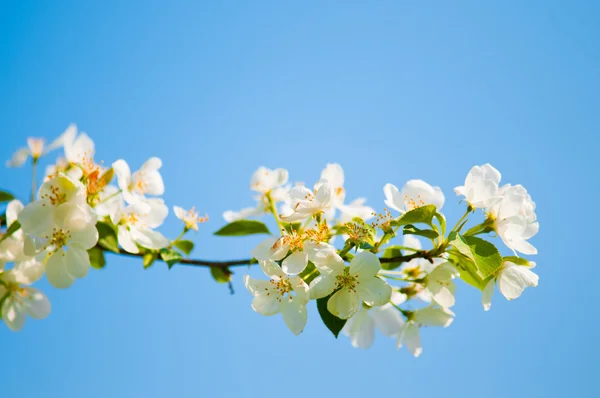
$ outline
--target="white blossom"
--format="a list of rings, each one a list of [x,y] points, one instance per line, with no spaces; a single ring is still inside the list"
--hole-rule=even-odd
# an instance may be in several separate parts
[[[435,205],[438,211],[442,209],[445,199],[444,195],[439,187],[433,187],[424,181],[418,180],[409,180],[400,191],[395,185],[389,183],[384,186],[385,204],[390,208],[403,213],[411,210],[415,208],[431,204]]]
[[[145,248],[157,250],[165,247],[169,245],[169,240],[159,232],[153,230],[163,223],[168,214],[168,208],[162,199],[156,198],[151,198],[123,207],[119,207],[111,216],[111,220],[117,227],[117,236],[119,244],[128,252],[133,253],[139,253],[138,245]]]
[[[465,196],[467,201],[472,208],[484,208],[492,206],[501,199],[501,194],[499,191],[499,183],[502,175],[491,164],[485,164],[481,166],[474,166],[469,172],[466,178],[463,186],[459,186],[455,188],[455,194]]]
[[[269,316],[281,313],[286,324],[291,331],[296,335],[300,334],[303,330],[307,321],[307,316],[306,305],[309,300],[308,287],[304,281],[298,276],[288,276],[283,271],[273,260],[261,260],[259,263],[263,271],[271,280],[260,280],[252,278],[248,275],[244,275],[244,282],[247,289],[254,297],[252,304],[252,308],[257,312],[265,316]]]
[[[174,206],[173,209],[175,214],[177,218],[183,221],[186,229],[192,229],[198,232],[198,224],[206,222],[208,220],[208,216],[199,216],[199,213],[193,207],[187,211],[179,206]]]
[[[531,255],[537,254],[537,249],[526,240],[536,235],[539,229],[539,224],[535,212],[535,205],[527,191],[523,186],[519,185],[512,186],[508,184],[498,189],[502,198],[487,211],[488,217],[494,220],[494,227],[496,231],[506,245],[515,252]]]
[[[357,312],[362,302],[370,306],[382,306],[390,301],[392,290],[388,284],[376,276],[381,267],[379,260],[376,255],[370,252],[364,251],[356,255],[347,268],[340,256],[334,253],[330,255],[328,263],[315,264],[319,270],[321,274],[312,281],[310,285],[311,298],[316,299],[328,296],[335,291],[332,297],[328,300],[327,307],[330,313],[342,319],[349,319]]]
[[[303,186],[296,186],[290,190],[290,196],[294,202],[293,213],[285,215],[281,215],[281,219],[287,222],[292,222],[302,220],[317,214],[324,213],[330,210],[333,204],[332,187],[328,182],[324,182],[317,188],[316,193]]]
[[[518,265],[509,261],[505,261],[503,265],[496,275],[496,277],[491,279],[485,286],[482,297],[482,305],[486,311],[490,309],[492,296],[494,291],[494,286],[497,284],[500,291],[507,300],[512,300],[518,298],[527,287],[534,287],[538,285],[539,276],[530,270],[536,266],[536,263],[531,261],[526,265]]]
[[[120,159],[113,163],[112,166],[117,177],[119,187],[122,191],[124,200],[130,204],[135,204],[145,199],[145,195],[158,196],[163,194],[165,189],[162,177],[159,170],[162,166],[162,161],[156,157],[151,157],[144,163],[140,169],[132,174],[130,169],[125,160]]]
[[[454,318],[454,313],[448,309],[430,306],[425,308],[414,311],[411,315],[409,320],[402,326],[398,334],[396,346],[399,350],[404,344],[415,357],[421,356],[422,348],[420,341],[420,326],[448,327],[452,322]]]

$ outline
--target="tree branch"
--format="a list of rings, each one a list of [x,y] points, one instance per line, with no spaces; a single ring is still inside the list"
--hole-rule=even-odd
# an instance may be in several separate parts
[[[184,258],[174,265],[180,265],[207,267],[225,268],[234,266],[251,265],[259,263],[254,258],[246,259],[222,261],[217,261],[197,259]],[[387,258],[380,258],[380,263],[404,262],[408,262],[414,259],[422,258],[432,262],[436,254],[431,251],[419,251],[408,255],[398,256]],[[119,249],[119,254],[105,249],[98,245],[97,247],[108,253],[118,254],[133,257],[143,258],[143,253],[130,253],[122,249]],[[160,261],[164,261],[159,257],[155,260]],[[345,257],[344,260],[348,260]]]

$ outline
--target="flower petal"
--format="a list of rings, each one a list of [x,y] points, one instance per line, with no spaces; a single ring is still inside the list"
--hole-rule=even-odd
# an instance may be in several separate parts
[[[260,294],[260,295],[255,296],[252,302],[252,308],[257,312],[263,315],[268,316],[274,315],[280,312],[280,303],[275,295],[271,294],[271,295]]]
[[[354,274],[358,274],[359,282],[364,280],[368,281],[375,276],[381,267],[380,262],[377,256],[373,253],[367,251],[363,251],[356,255],[352,260],[350,264],[350,273],[354,275]]]
[[[88,273],[91,266],[89,256],[85,249],[76,245],[71,245],[66,253],[64,260],[66,264],[66,268],[69,274],[77,278],[81,278],[85,277]]]
[[[365,302],[368,305],[377,307],[389,303],[392,295],[392,287],[384,281],[376,277],[375,277],[370,280],[361,280],[359,284],[355,287],[360,300]]]
[[[342,332],[350,338],[352,346],[356,348],[367,349],[371,346],[374,340],[375,334],[374,332],[375,328],[373,320],[370,317],[366,308],[360,308],[354,316],[347,321],[342,330]]]
[[[60,249],[49,257],[46,264],[46,275],[49,282],[55,287],[60,289],[67,288],[72,285],[75,279],[67,270],[67,266],[65,260],[66,253],[61,249]]]
[[[327,307],[330,313],[336,316],[341,319],[348,319],[352,317],[359,309],[360,303],[358,296],[355,292],[350,292],[346,289],[342,289],[338,291],[328,300]]]
[[[518,298],[522,293],[526,287],[533,287],[537,286],[539,277],[527,267],[515,265],[509,265],[500,272],[497,283],[500,291],[508,300],[512,300]]]
[[[334,291],[335,285],[336,280],[334,276],[329,275],[325,274],[321,274],[315,278],[311,282],[309,291],[311,299],[319,299],[325,297],[329,295]]]
[[[288,299],[284,299],[281,305],[281,311],[284,321],[288,327],[295,335],[299,335],[303,330],[306,325],[307,321],[307,312],[305,303],[300,300],[293,298]]]
[[[51,310],[51,306],[50,302],[47,298],[42,292],[34,288],[28,287],[24,288],[27,293],[27,297],[23,301],[23,306],[26,313],[30,316],[35,319],[42,319],[46,318],[49,314]]]
[[[304,251],[296,251],[283,260],[282,267],[283,271],[288,275],[293,274],[298,274],[302,272],[306,267],[308,263],[308,254]]]

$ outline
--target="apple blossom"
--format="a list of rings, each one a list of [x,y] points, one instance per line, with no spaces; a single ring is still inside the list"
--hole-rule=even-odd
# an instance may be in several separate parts
[[[402,316],[396,307],[406,301],[406,296],[394,291],[391,297],[391,303],[378,307],[368,307],[362,306],[354,316],[347,321],[342,330],[350,339],[353,347],[365,349],[369,348],[373,343],[376,329],[384,335],[388,337],[396,337],[404,323]]]
[[[168,209],[163,200],[158,198],[152,198],[124,207],[119,207],[111,216],[111,221],[117,228],[117,235],[119,244],[129,253],[139,253],[138,245],[145,248],[158,250],[169,245],[169,240],[159,232],[152,229],[161,226],[168,214]]]
[[[86,190],[83,184],[66,176],[61,174],[45,182],[41,187],[38,194],[39,199],[27,205],[19,214],[18,219],[24,232],[28,233],[37,234],[50,230],[55,222],[58,214],[65,216],[63,208],[75,208],[77,205],[86,203]]]
[[[499,189],[499,193],[502,195],[500,200],[487,210],[488,218],[494,222],[494,228],[505,244],[516,253],[517,251],[529,255],[537,254],[537,249],[526,240],[538,233],[539,225],[535,212],[535,204],[532,200],[526,189],[520,185],[512,186],[508,184]]]
[[[486,311],[490,309],[492,296],[494,291],[494,286],[497,284],[500,291],[507,300],[512,300],[518,298],[527,287],[537,287],[539,278],[532,270],[537,264],[531,261],[526,265],[519,265],[509,261],[504,261],[502,268],[498,272],[495,278],[492,278],[486,285],[483,292],[482,301],[483,306]]]
[[[175,214],[177,218],[183,221],[186,229],[193,229],[198,232],[198,224],[208,221],[208,217],[207,215],[200,217],[198,212],[193,208],[187,211],[182,208],[178,206],[174,206],[173,209]]]
[[[448,309],[430,306],[413,312],[409,315],[409,319],[401,328],[398,334],[396,346],[399,350],[404,344],[415,357],[419,357],[422,353],[422,349],[420,341],[420,333],[419,328],[422,326],[448,327],[452,322],[454,318],[454,313]]]
[[[499,183],[502,175],[491,164],[485,164],[481,166],[474,166],[469,172],[466,178],[463,186],[456,187],[454,191],[458,195],[464,196],[471,208],[485,208],[493,205],[500,200],[501,196],[499,189]]]
[[[391,298],[392,288],[384,281],[376,276],[381,267],[379,260],[376,255],[370,252],[363,251],[355,256],[350,263],[349,267],[345,266],[343,260],[338,255],[332,255],[327,263],[320,265],[316,264],[318,269],[324,271],[311,282],[311,298],[319,299],[333,293],[328,301],[327,308],[332,314],[342,319],[349,319],[357,312],[362,302],[370,306],[380,306],[386,304]]]
[[[31,137],[27,139],[27,147],[21,148],[14,153],[12,158],[7,163],[7,167],[21,167],[30,155],[35,163],[40,157],[47,155],[50,152],[64,145],[65,141],[66,133],[75,127],[71,124],[63,134],[53,141],[50,145],[46,146],[44,138],[35,138]]]
[[[162,166],[162,161],[156,157],[151,157],[144,163],[140,169],[132,174],[128,165],[124,160],[120,159],[113,163],[112,166],[117,177],[119,187],[122,191],[125,201],[130,204],[134,204],[143,200],[145,195],[158,196],[164,194],[164,185],[162,177],[159,170]]]
[[[315,215],[321,214],[330,210],[333,204],[332,189],[331,185],[327,182],[323,182],[314,193],[304,186],[296,186],[290,190],[290,195],[295,203],[293,207],[293,213],[286,215],[280,215],[281,219],[287,222],[292,222],[302,220]]]
[[[283,271],[273,260],[261,260],[259,263],[263,271],[270,279],[269,281],[255,279],[246,274],[244,277],[244,282],[247,289],[254,297],[252,304],[252,308],[257,312],[266,316],[274,315],[278,313],[282,314],[284,321],[290,330],[297,335],[303,331],[307,321],[306,305],[309,300],[308,287],[304,281],[298,276],[288,276]]]
[[[418,207],[431,204],[435,205],[438,211],[442,209],[445,199],[444,195],[439,187],[433,187],[424,181],[418,180],[409,180],[400,191],[395,185],[387,183],[384,187],[384,193],[386,197],[385,204],[390,208],[403,213]]]

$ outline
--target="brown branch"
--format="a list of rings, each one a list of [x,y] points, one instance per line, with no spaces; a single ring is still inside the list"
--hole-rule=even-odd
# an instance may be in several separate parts
[[[216,261],[197,259],[183,258],[174,265],[182,265],[208,267],[225,268],[234,266],[251,265],[259,263],[254,258],[246,259],[222,261]],[[436,255],[436,254],[431,251],[418,251],[409,255],[391,257],[389,258],[380,258],[380,263],[407,262],[419,258],[426,259],[431,262]],[[130,253],[122,249],[119,249],[119,253],[109,251],[97,245],[97,247],[108,253],[118,254],[133,257],[143,258],[143,253]],[[164,261],[159,257],[155,260],[160,261]],[[348,260],[345,257],[344,260]]]

